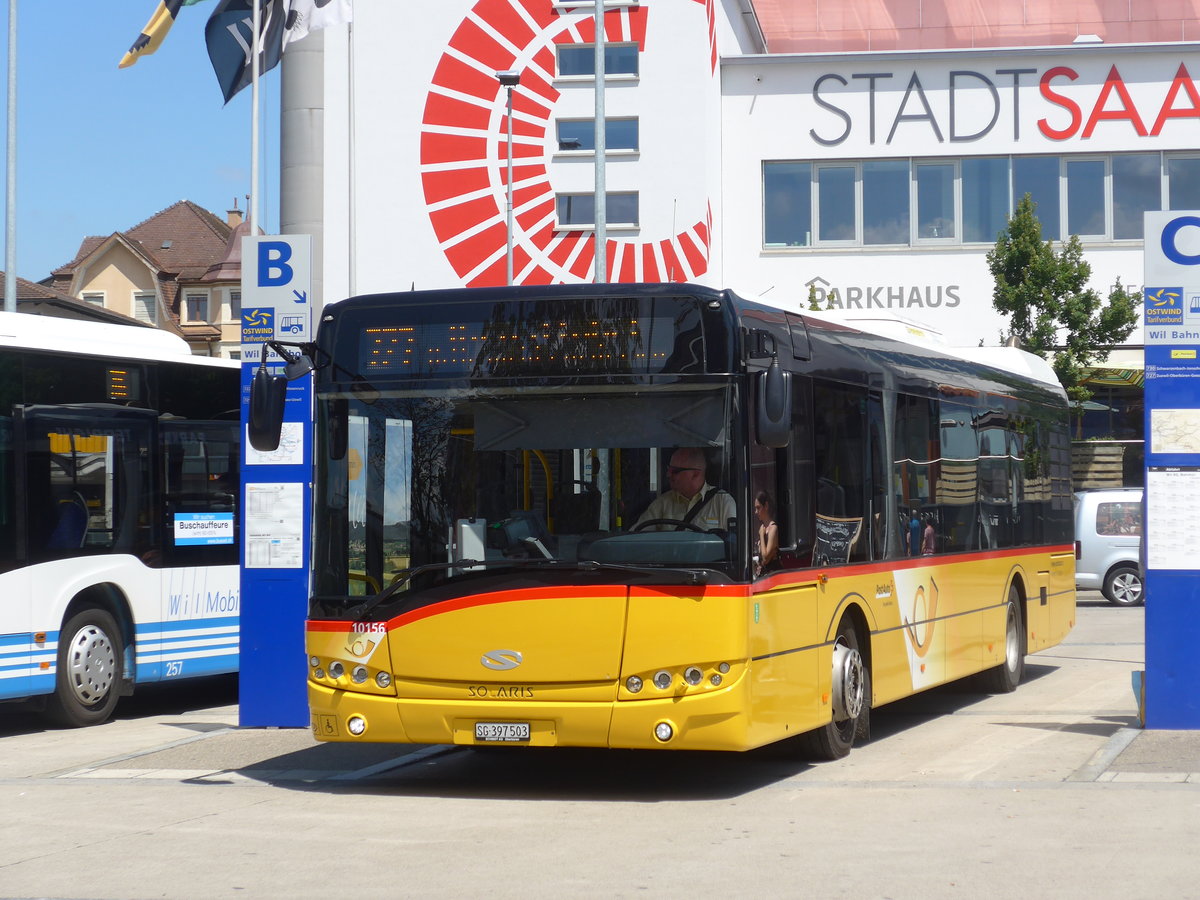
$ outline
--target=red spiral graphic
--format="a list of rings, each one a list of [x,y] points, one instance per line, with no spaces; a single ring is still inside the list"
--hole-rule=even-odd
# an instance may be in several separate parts
[[[579,9],[554,8],[552,0],[479,0],[456,30],[435,71],[423,114],[420,153],[422,183],[428,214],[442,250],[466,286],[504,284],[507,242],[506,205],[507,128],[506,94],[494,75],[497,71],[520,70],[522,83],[513,92],[513,142],[514,282],[528,284],[591,281],[595,263],[595,239],[592,232],[555,230],[555,195],[545,160],[545,141],[559,92],[554,85],[556,43],[594,43],[595,29],[590,3],[586,19]],[[706,216],[678,234],[658,241],[606,240],[607,281],[689,281],[708,271],[711,230],[711,203],[706,203]],[[606,41],[635,42],[645,51],[647,7],[614,8],[603,15]],[[706,11],[711,76],[717,67],[714,0],[675,0],[701,4]]]

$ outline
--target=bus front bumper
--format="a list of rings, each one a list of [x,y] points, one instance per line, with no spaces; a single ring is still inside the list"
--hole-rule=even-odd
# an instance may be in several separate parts
[[[644,749],[743,750],[753,747],[747,727],[749,698],[744,678],[718,690],[659,699],[575,702],[537,702],[424,700],[351,692],[309,682],[308,692],[314,738],[323,741],[440,744],[475,746],[557,746]],[[497,739],[479,739],[476,734],[491,735]]]

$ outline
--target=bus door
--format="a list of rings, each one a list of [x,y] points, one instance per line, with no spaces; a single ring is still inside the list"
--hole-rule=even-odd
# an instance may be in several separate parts
[[[0,416],[0,571],[3,575],[3,589],[0,593],[0,700],[27,696],[32,693],[33,649],[31,617],[33,600],[26,571],[20,566],[16,543],[18,536],[24,532],[23,522],[17,511],[16,496],[16,481],[14,477],[13,420],[7,416]],[[39,662],[45,658],[39,653]]]
[[[18,493],[18,509],[24,510],[26,527],[17,534],[18,557],[27,564],[101,554],[127,554],[146,559],[156,542],[154,517],[150,514],[153,480],[151,448],[156,417],[151,411],[98,404],[71,406],[18,406],[15,411],[14,440],[16,451],[15,479]],[[36,628],[55,627],[60,623],[37,623]],[[33,584],[36,593],[44,590]]]
[[[163,630],[171,634],[174,653],[164,651],[160,678],[188,677],[236,670],[240,599],[238,560],[239,552],[239,423],[235,421],[162,420],[159,427],[164,487],[158,512],[162,526],[161,561]]]

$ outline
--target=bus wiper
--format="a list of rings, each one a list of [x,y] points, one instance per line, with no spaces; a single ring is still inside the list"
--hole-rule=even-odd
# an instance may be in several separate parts
[[[641,566],[617,563],[604,563],[590,560],[577,562],[545,558],[523,559],[505,559],[486,560],[463,559],[452,562],[426,564],[408,569],[398,575],[394,581],[376,595],[366,600],[355,614],[356,620],[361,621],[372,611],[392,597],[415,576],[430,571],[494,567],[560,568],[581,571],[617,571],[656,576],[669,572],[686,575],[686,584],[705,584],[708,580],[706,570]]]
[[[584,571],[610,570],[659,576],[666,572],[678,573],[686,575],[686,584],[707,584],[707,571],[703,569],[696,569],[638,566],[629,564],[613,563],[604,563],[590,560],[569,564],[578,569]]]
[[[491,567],[503,567],[563,565],[561,561],[543,558],[531,559],[511,559],[506,558],[486,560],[462,559],[451,562],[425,564],[405,570],[401,573],[386,587],[377,594],[365,601],[356,617],[360,621],[370,612],[389,599],[414,577],[425,572],[452,569],[473,569]]]

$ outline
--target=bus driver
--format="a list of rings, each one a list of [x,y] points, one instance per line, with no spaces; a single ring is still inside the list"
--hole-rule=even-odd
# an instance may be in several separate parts
[[[733,498],[726,492],[706,483],[707,459],[700,448],[679,448],[671,456],[666,471],[670,488],[654,500],[639,518],[633,529],[650,520],[669,520],[669,522],[647,528],[655,530],[673,530],[679,527],[670,522],[686,522],[704,530],[726,529],[730,519],[736,518],[736,508]]]

